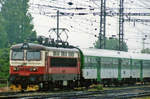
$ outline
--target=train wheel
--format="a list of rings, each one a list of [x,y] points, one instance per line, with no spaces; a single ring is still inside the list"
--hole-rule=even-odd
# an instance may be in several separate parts
[[[68,88],[73,89],[76,87],[76,81],[69,81]]]
[[[54,90],[54,84],[51,82],[47,83],[49,84],[48,88],[49,86],[49,90],[52,90],[50,91]]]
[[[44,91],[53,90],[54,88],[53,83],[49,82],[43,82],[43,85],[42,90]]]

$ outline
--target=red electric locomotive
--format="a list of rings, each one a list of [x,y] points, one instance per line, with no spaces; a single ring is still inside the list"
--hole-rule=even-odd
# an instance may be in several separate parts
[[[74,48],[65,48],[51,47],[47,47],[42,45],[29,43],[24,43],[15,45],[14,44],[11,48],[10,55],[10,76],[9,80],[11,85],[10,86],[11,89],[14,90],[32,90],[47,89],[51,89],[59,87],[59,88],[64,86],[73,87],[78,84],[78,82],[80,79],[80,52],[78,49]]]

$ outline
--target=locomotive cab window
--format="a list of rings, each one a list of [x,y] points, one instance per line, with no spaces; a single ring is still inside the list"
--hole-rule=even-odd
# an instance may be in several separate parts
[[[12,55],[11,59],[14,60],[23,60],[24,58],[24,52],[22,51],[12,51]]]
[[[39,51],[27,51],[26,56],[27,60],[40,60],[41,58],[41,52]]]

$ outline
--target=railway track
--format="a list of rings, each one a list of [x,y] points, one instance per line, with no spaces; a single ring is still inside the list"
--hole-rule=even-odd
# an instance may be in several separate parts
[[[46,92],[23,92],[25,93],[17,92],[19,93],[15,92],[0,93],[0,98],[8,98],[25,99],[45,99],[43,98],[48,99],[46,98],[51,99],[67,99],[65,98],[70,99],[88,99],[86,98],[93,99],[120,99],[124,98],[124,99],[136,97],[149,96],[150,96],[150,86],[148,85],[143,85],[141,86],[128,87],[114,88],[110,89],[106,89],[99,91],[86,91],[88,90],[82,91],[74,91],[68,92],[70,91],[61,92],[63,91]]]

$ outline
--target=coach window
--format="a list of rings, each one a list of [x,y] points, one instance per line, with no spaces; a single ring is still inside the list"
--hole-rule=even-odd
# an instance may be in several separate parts
[[[68,58],[56,57],[52,57],[51,60],[51,66],[54,67],[76,67],[77,65],[77,59],[75,58]]]
[[[93,63],[96,63],[96,59],[97,58],[93,57]]]
[[[88,62],[88,58],[87,57],[83,58],[85,59],[84,62],[87,63]]]
[[[91,60],[89,56],[88,58],[88,62],[91,62]]]
[[[72,52],[68,52],[68,56],[74,57],[74,53]]]
[[[61,51],[61,56],[67,56],[67,52]]]
[[[58,51],[54,51],[53,54],[53,56],[59,56],[59,52]]]
[[[87,63],[87,57],[84,57],[84,62]]]
[[[91,57],[87,57],[88,59],[89,64],[91,61]]]

